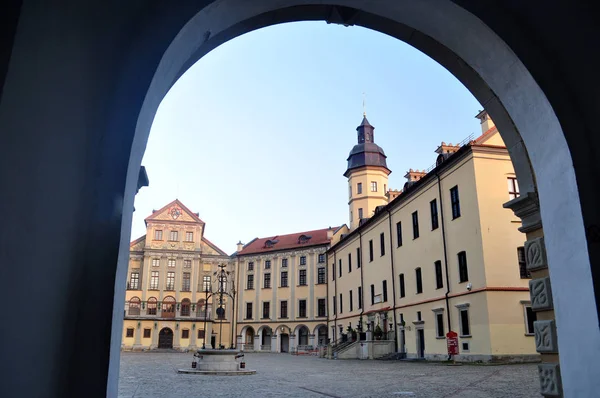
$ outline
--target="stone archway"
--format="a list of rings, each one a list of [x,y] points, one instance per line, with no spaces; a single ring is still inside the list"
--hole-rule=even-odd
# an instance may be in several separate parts
[[[315,344],[319,346],[323,346],[327,345],[328,335],[327,326],[324,324],[318,324],[314,329],[313,334],[315,338]]]
[[[173,347],[173,337],[174,337],[172,329],[171,329],[167,327],[161,329],[159,333],[158,344],[158,348],[161,349],[172,349]]]
[[[36,385],[19,392],[23,395],[40,395],[32,392],[80,395],[108,387],[108,395],[117,395],[118,364],[129,232],[139,169],[154,113],[170,86],[192,63],[218,45],[247,31],[285,21],[318,20],[369,27],[403,40],[434,58],[465,84],[495,120],[511,154],[524,198],[520,206],[513,206],[530,226],[543,225],[544,240],[528,244],[539,256],[545,289],[551,281],[565,395],[584,396],[598,390],[600,381],[595,376],[595,353],[600,350],[597,298],[594,292],[592,262],[598,261],[599,195],[596,191],[598,139],[592,132],[595,128],[595,62],[586,56],[590,33],[599,29],[573,6],[540,9],[535,4],[505,7],[465,0],[432,2],[341,0],[319,3],[301,0],[257,1],[240,8],[234,0],[200,1],[189,6],[175,7],[170,3],[158,4],[151,9],[135,8],[144,3],[121,4],[122,9],[99,9],[88,3],[74,4],[68,11],[48,8],[45,13],[30,3],[14,12],[9,9],[8,56],[0,58],[1,94],[0,131],[20,132],[5,143],[0,171],[19,169],[19,178],[5,172],[0,176],[11,194],[0,197],[4,209],[28,208],[29,212],[6,212],[5,225],[34,225],[38,214],[45,214],[44,225],[28,232],[29,240],[44,242],[39,251],[29,251],[17,234],[10,234],[2,255],[35,269],[36,279],[20,278],[21,267],[10,267],[4,279],[14,281],[5,293],[17,296],[24,290],[44,292],[43,286],[54,280],[56,288],[46,296],[47,312],[56,314],[56,326],[41,338],[17,331],[5,336],[16,343],[2,355],[17,358],[14,347],[28,347],[41,364],[61,364],[59,375],[39,375]],[[572,25],[554,37],[534,21],[540,11]],[[17,361],[5,375],[9,392],[25,384],[27,361]],[[61,310],[74,300],[81,308],[68,315]],[[24,304],[32,308],[42,297],[31,293]],[[530,241],[542,236],[539,228],[528,231]],[[57,45],[66,34],[79,40]],[[108,301],[114,300],[112,313],[106,309]],[[72,348],[59,344],[68,337]],[[90,355],[100,359],[93,364],[88,363]],[[112,339],[105,334],[112,322]],[[119,259],[117,271],[105,264],[114,264]],[[69,142],[69,152],[64,152],[64,142]],[[89,346],[84,354],[76,347]],[[43,72],[34,66],[45,64]],[[52,161],[61,153],[61,162]],[[98,344],[85,345],[91,339]],[[48,260],[48,250],[55,254]],[[95,22],[82,24],[74,20]]]

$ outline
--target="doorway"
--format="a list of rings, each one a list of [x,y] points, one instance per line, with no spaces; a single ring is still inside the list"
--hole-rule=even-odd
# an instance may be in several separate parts
[[[218,348],[216,346],[216,337],[217,336],[213,335],[211,337],[211,347],[212,345],[213,349],[214,349]]]
[[[163,328],[159,333],[159,335],[158,348],[171,349],[173,348],[173,331],[169,328]]]
[[[280,336],[281,342],[280,340],[281,351],[282,353],[286,353],[289,352],[289,334],[285,333],[281,333]]]
[[[424,329],[417,329],[417,357],[420,358],[424,358],[425,348]]]

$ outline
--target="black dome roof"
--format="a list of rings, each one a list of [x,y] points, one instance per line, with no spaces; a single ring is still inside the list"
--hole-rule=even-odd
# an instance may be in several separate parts
[[[383,167],[388,170],[386,160],[386,156],[383,149],[374,143],[374,128],[365,117],[357,128],[358,136],[358,144],[352,148],[347,159],[348,163],[347,169],[343,176],[349,177],[348,176],[351,170],[362,167],[369,166],[376,166]]]

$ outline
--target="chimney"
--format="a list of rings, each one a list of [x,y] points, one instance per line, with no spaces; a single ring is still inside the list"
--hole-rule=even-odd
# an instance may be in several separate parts
[[[327,239],[330,240],[333,238],[333,230],[330,226],[327,232]]]
[[[243,249],[244,244],[241,241],[241,239],[237,244],[237,252],[241,252]]]
[[[481,110],[475,117],[480,120],[481,127],[482,131],[481,132],[482,134],[486,132],[490,129],[496,125],[494,123],[488,114],[486,110]]]
[[[404,177],[407,178],[408,182],[414,182],[419,180],[426,175],[426,173],[423,169],[422,171],[418,170],[408,169],[410,170],[406,173]]]

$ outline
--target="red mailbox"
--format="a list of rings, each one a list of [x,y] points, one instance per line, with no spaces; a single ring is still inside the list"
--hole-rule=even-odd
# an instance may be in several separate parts
[[[447,345],[448,355],[458,355],[459,353],[458,340],[458,334],[452,331],[449,331],[446,335],[447,341]]]

